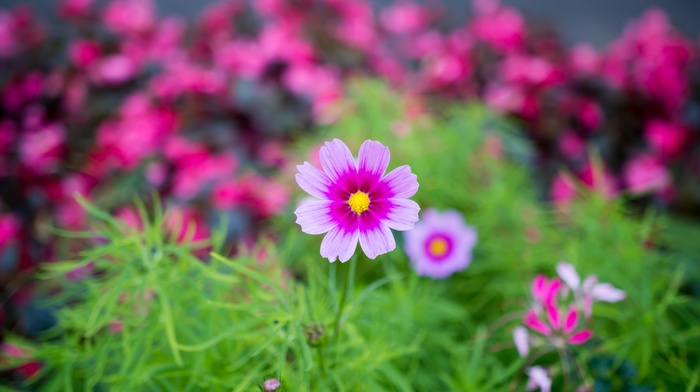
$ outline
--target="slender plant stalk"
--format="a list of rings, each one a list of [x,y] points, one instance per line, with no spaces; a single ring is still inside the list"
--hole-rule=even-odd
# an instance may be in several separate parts
[[[341,291],[341,295],[340,299],[334,324],[333,346],[336,348],[339,338],[341,322],[348,296],[348,292],[352,290],[352,286],[354,283],[354,278],[358,256],[357,251],[349,261],[349,271],[347,271]],[[334,352],[337,353],[337,348]]]

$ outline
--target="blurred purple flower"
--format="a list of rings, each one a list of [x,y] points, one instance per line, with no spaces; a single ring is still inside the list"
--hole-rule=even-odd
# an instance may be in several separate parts
[[[426,276],[434,278],[445,278],[456,272],[466,269],[472,260],[472,250],[477,241],[477,233],[473,227],[466,225],[461,215],[455,210],[440,212],[434,209],[428,209],[421,215],[421,221],[411,230],[404,234],[406,251],[412,266],[418,275]]]

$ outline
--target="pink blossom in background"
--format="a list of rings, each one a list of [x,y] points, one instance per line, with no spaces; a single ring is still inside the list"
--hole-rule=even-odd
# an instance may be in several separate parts
[[[206,240],[211,236],[210,230],[200,213],[193,208],[189,207],[182,207],[176,206],[170,208],[166,213],[164,219],[165,225],[178,243],[188,242],[189,243]]]
[[[371,4],[366,0],[347,1],[343,0],[328,0],[329,5],[337,12],[340,20],[335,29],[335,34],[338,39],[350,46],[364,52],[372,52],[378,45],[379,36],[374,26],[374,15]]]
[[[525,103],[525,98],[523,92],[519,87],[510,84],[492,83],[494,84],[489,84],[485,93],[484,100],[488,106],[506,113],[517,113],[522,111]]]
[[[618,189],[617,180],[609,170],[604,166],[603,161],[599,162],[599,167],[594,167],[593,163],[589,161],[582,171],[579,173],[578,177],[585,186],[593,191],[602,195],[607,199],[611,199],[616,196]]]
[[[569,66],[576,76],[582,76],[591,77],[596,75],[599,69],[601,60],[601,56],[598,52],[592,45],[585,43],[575,45],[570,51],[569,58]]]
[[[4,10],[0,10],[0,59],[10,57],[16,54],[19,49],[19,45],[18,38],[15,31],[14,19],[11,13]]]
[[[115,212],[115,218],[119,221],[123,223],[129,228],[136,231],[142,231],[144,227],[143,225],[143,221],[139,213],[135,208],[131,207],[123,207]]]
[[[196,160],[192,159],[182,160],[176,164],[177,168],[173,180],[173,195],[178,198],[187,199],[195,197],[206,187],[211,185],[215,182],[233,176],[238,167],[238,161],[233,153],[225,153],[227,154],[215,155],[207,154]]]
[[[561,70],[556,67],[553,63],[542,57],[518,55],[509,55],[501,64],[500,74],[504,81],[518,85],[533,86],[548,86],[556,84],[562,81],[564,76]]]
[[[12,214],[6,213],[0,213],[0,251],[4,250],[5,247],[17,239],[20,232],[20,221],[17,217]]]
[[[465,224],[463,217],[456,210],[449,210],[442,212],[432,208],[424,211],[421,217],[421,221],[415,225],[413,229],[404,233],[406,252],[413,268],[418,275],[425,276],[437,279],[445,278],[468,267],[472,259],[472,250],[477,241],[477,234],[474,228]]]
[[[38,362],[31,359],[30,349],[16,345],[16,344],[5,342],[0,347],[0,364],[6,365],[3,363],[8,358],[18,358],[27,359],[27,361],[12,369],[18,373],[23,379],[29,379],[33,377],[41,371],[42,367],[41,363]]]
[[[687,145],[690,140],[690,136],[686,128],[682,124],[668,122],[660,120],[652,120],[646,124],[644,133],[649,144],[663,159],[672,159],[678,157]]]
[[[312,110],[319,123],[324,124],[328,124],[334,121],[339,115],[338,111],[333,111],[333,104],[339,100],[343,95],[343,88],[341,79],[339,73],[331,68],[318,66],[307,65],[294,67],[287,72],[285,76],[285,84],[293,91],[310,99],[313,107]]]
[[[581,158],[585,155],[586,151],[586,144],[584,140],[573,131],[569,130],[570,131],[566,131],[559,135],[558,139],[559,149],[562,154],[566,159],[571,160],[576,160]]]
[[[29,130],[25,130],[21,135],[19,149],[21,162],[28,168],[36,172],[45,174],[57,170],[64,151],[65,129],[59,124],[47,124],[37,129]]]
[[[69,50],[69,56],[72,61],[77,67],[85,69],[101,57],[101,48],[98,42],[88,39],[78,39],[71,42]]]
[[[487,43],[497,50],[504,52],[509,52],[517,50],[523,45],[526,34],[526,29],[524,19],[515,9],[501,5],[498,0],[477,0],[473,2],[476,14],[476,18],[471,22],[471,28],[475,36],[479,39]]]
[[[419,32],[426,27],[430,19],[430,13],[426,8],[410,0],[402,0],[394,3],[382,11],[380,18],[381,23],[384,28],[391,33],[396,34],[411,34]]]
[[[113,86],[125,83],[134,78],[139,70],[139,66],[130,58],[121,54],[114,54],[102,58],[94,62],[89,70],[91,78],[97,84]]]
[[[337,258],[342,262],[348,261],[354,253],[358,242],[369,259],[393,250],[396,246],[391,229],[402,231],[410,230],[418,219],[419,206],[407,198],[414,195],[418,189],[418,182],[408,166],[402,166],[385,175],[390,157],[389,149],[379,142],[368,140],[361,146],[357,163],[346,145],[336,138],[320,149],[320,156],[323,172],[306,162],[298,167],[297,182],[301,188],[317,199],[302,204],[296,209],[297,222],[306,234],[326,234],[321,245],[321,256],[333,263]]]
[[[102,19],[105,26],[114,33],[126,35],[135,34],[141,34],[147,32],[153,28],[156,18],[155,8],[151,0],[111,0],[107,5],[102,14]]]
[[[60,15],[66,18],[71,19],[76,19],[87,18],[90,14],[92,12],[93,0],[60,0],[58,7],[58,11]]]
[[[554,178],[550,187],[550,199],[554,205],[556,207],[560,209],[566,208],[570,203],[577,196],[577,192],[575,182],[576,180],[569,175],[562,172],[559,172]]]
[[[670,174],[665,166],[661,163],[657,157],[649,154],[643,154],[634,157],[628,160],[625,165],[623,173],[623,177],[626,184],[626,191],[635,194],[643,194],[660,191],[672,184],[672,180]]]

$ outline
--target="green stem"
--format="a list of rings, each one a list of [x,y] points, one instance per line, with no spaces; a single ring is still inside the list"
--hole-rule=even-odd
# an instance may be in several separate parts
[[[346,273],[344,282],[341,291],[341,295],[339,304],[334,325],[334,337],[335,341],[337,341],[340,329],[340,327],[344,310],[347,300],[348,292],[352,290],[352,286],[354,283],[354,277],[356,268],[357,260],[357,253],[355,253],[349,262],[349,271]]]
[[[347,300],[348,294],[352,289],[358,256],[357,251],[349,261],[349,271],[346,272],[344,282],[341,291],[341,295],[334,324],[334,330],[333,341],[334,351],[337,355],[337,345],[339,338],[341,323]]]
[[[322,376],[325,376],[326,373],[324,356],[322,351],[323,349],[323,345],[321,345],[316,348],[317,352],[317,360]]]

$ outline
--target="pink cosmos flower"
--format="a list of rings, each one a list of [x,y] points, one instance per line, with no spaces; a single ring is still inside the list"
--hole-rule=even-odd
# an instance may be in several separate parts
[[[465,224],[464,220],[458,212],[453,210],[442,212],[432,209],[428,209],[422,215],[422,220],[412,230],[405,233],[406,250],[413,268],[418,275],[436,278],[445,278],[468,267],[472,257],[471,252],[477,241],[477,234],[474,228]]]
[[[612,286],[610,283],[598,283],[597,277],[593,275],[588,276],[582,284],[579,276],[574,266],[565,262],[561,262],[557,264],[556,270],[559,276],[573,293],[576,302],[583,310],[586,318],[590,317],[592,312],[592,305],[594,301],[613,302],[617,302],[626,298],[625,292]]]
[[[304,232],[310,234],[326,234],[321,244],[320,255],[333,263],[337,258],[342,262],[348,261],[354,253],[358,242],[366,255],[372,259],[395,249],[396,245],[391,229],[403,231],[410,230],[418,220],[419,205],[408,198],[417,192],[419,184],[407,165],[396,168],[385,176],[390,158],[389,149],[377,141],[366,140],[361,146],[357,163],[347,146],[340,139],[334,139],[319,150],[322,171],[307,162],[297,167],[296,181],[303,190],[321,200],[312,200],[304,203],[295,210],[297,222]]]

